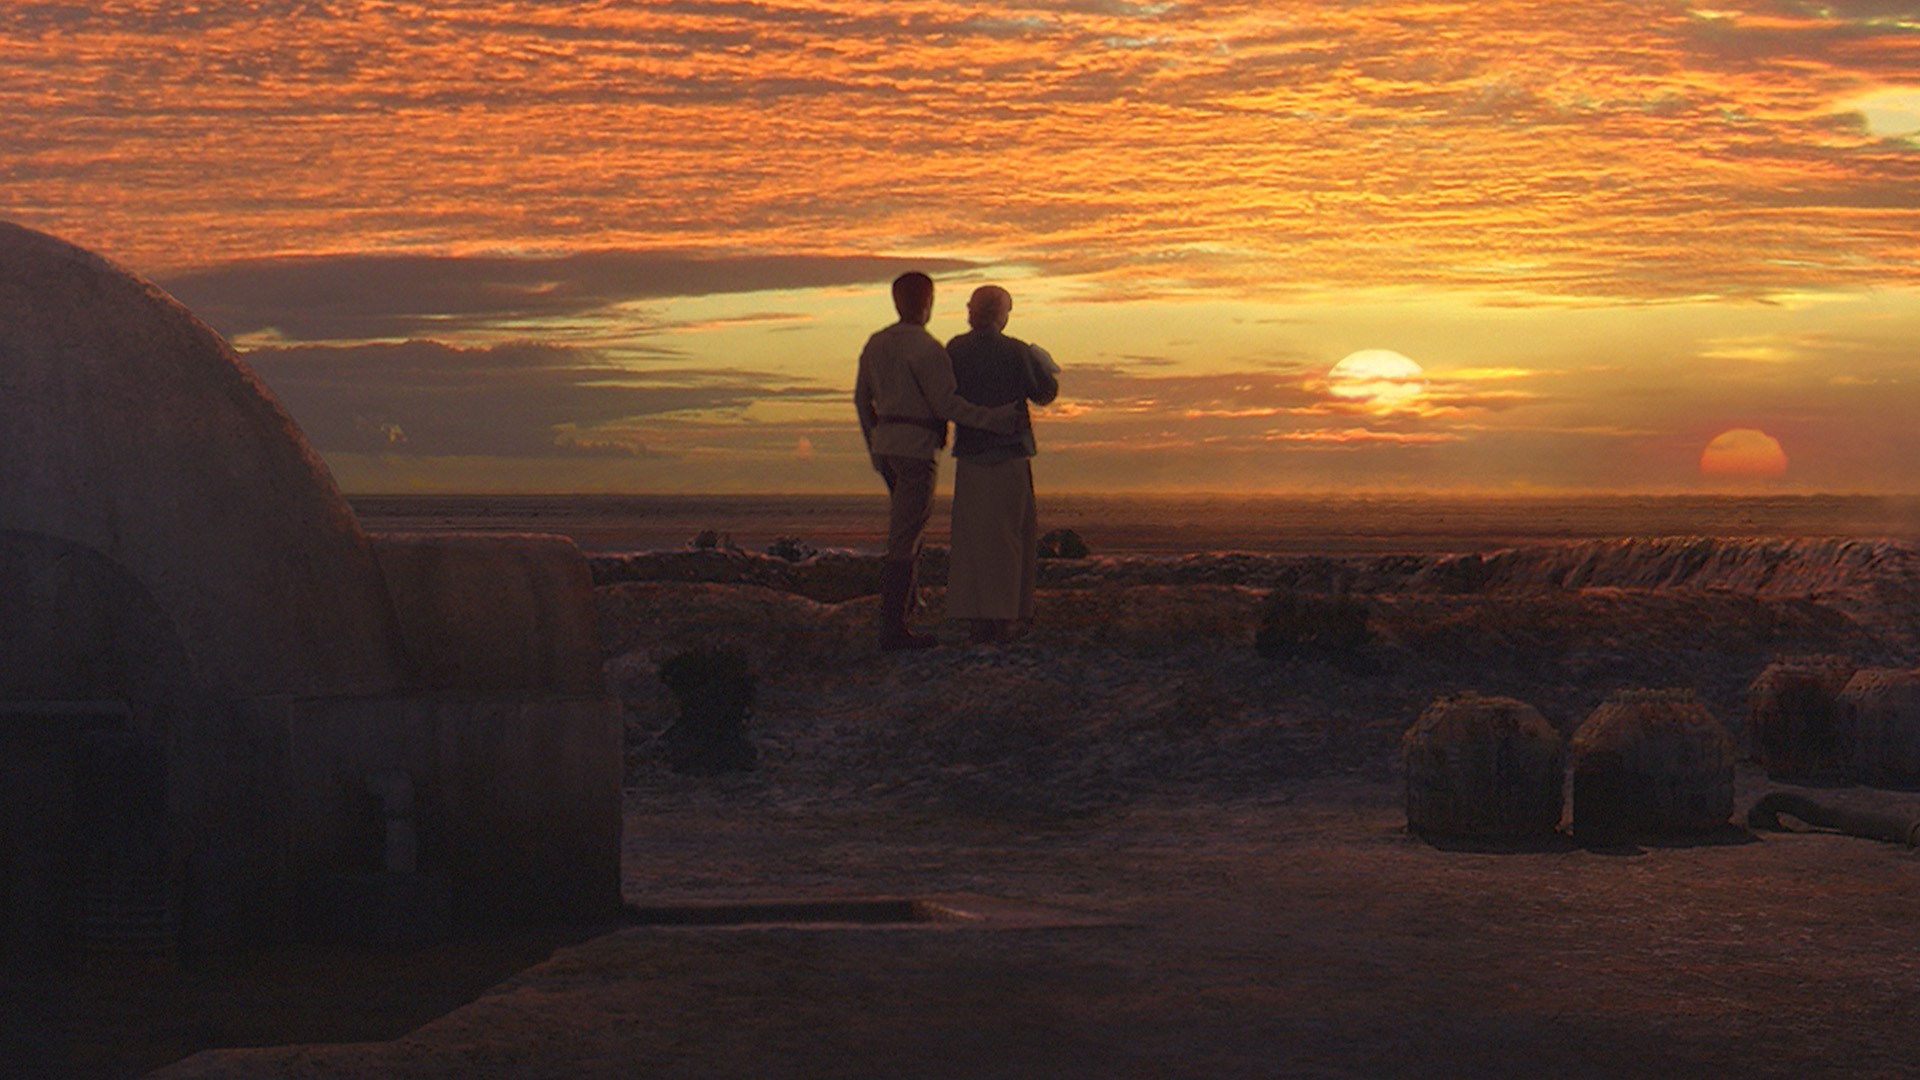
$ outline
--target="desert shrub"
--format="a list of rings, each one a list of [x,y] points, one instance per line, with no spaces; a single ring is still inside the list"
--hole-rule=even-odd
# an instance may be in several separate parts
[[[766,550],[766,554],[790,562],[800,562],[817,554],[816,549],[802,541],[799,537],[783,536],[775,539]]]
[[[675,772],[705,774],[753,768],[757,754],[744,735],[756,693],[756,681],[742,652],[700,647],[674,656],[660,664],[660,679],[679,702],[680,716],[663,736],[670,766]]]
[[[730,533],[725,533],[710,529],[705,529],[696,534],[688,543],[691,548],[702,551],[723,550],[729,551],[737,550]]]
[[[1361,649],[1374,639],[1365,605],[1350,596],[1313,594],[1290,589],[1274,590],[1263,606],[1254,639],[1255,651],[1270,660],[1309,656],[1332,660],[1346,667],[1365,667]]]
[[[1038,539],[1038,556],[1042,558],[1055,559],[1085,559],[1090,553],[1089,547],[1078,533],[1071,529],[1057,529],[1048,532]]]

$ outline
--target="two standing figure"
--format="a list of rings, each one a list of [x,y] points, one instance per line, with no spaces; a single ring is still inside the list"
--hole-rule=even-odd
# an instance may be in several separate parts
[[[971,329],[943,348],[926,328],[933,304],[934,284],[925,274],[908,273],[893,282],[893,300],[901,320],[872,335],[860,357],[854,400],[874,468],[886,482],[890,496],[889,537],[881,575],[881,649],[888,651],[932,647],[936,639],[912,633],[906,622],[915,596],[913,574],[924,529],[931,516],[939,450],[945,446],[948,420],[957,424],[952,566],[948,594],[949,616],[970,619],[972,641],[983,643],[1018,637],[1032,617],[1037,522],[1029,460],[1036,450],[1026,402],[1049,403],[1057,393],[1056,367],[1044,352],[1003,333],[1011,307],[1011,295],[995,285],[976,290],[968,306]]]

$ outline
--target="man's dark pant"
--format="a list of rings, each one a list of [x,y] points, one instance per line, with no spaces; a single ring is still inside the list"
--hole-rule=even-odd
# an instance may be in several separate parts
[[[922,536],[931,517],[937,472],[937,460],[894,456],[880,456],[879,470],[890,491],[891,505],[888,541],[885,557],[886,561],[913,563],[917,557]]]

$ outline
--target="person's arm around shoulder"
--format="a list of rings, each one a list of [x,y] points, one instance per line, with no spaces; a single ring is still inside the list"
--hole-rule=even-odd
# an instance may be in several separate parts
[[[951,361],[944,347],[928,334],[923,347],[914,351],[912,361],[918,383],[930,406],[941,417],[966,426],[1004,434],[1015,434],[1019,429],[1020,415],[1019,402],[989,408],[975,404],[959,395]]]

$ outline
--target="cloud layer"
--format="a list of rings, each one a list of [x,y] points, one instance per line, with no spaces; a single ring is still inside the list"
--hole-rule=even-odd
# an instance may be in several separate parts
[[[555,324],[596,316],[607,319],[619,306],[641,300],[883,283],[910,268],[935,273],[965,268],[968,264],[956,260],[818,256],[696,257],[668,252],[598,251],[556,256],[442,256],[361,254],[235,261],[163,277],[160,282],[175,297],[231,338],[271,331],[295,342],[396,339],[498,331],[517,324],[552,334]],[[628,329],[645,329],[627,314]]]
[[[1763,294],[1783,287],[1915,281],[1920,158],[1911,142],[1874,134],[1854,98],[1920,81],[1920,17],[1911,3],[1808,4],[1779,0],[1719,11],[1666,0],[1492,0],[1478,4],[1020,3],[995,10],[938,0],[828,0],[784,4],[504,5],[478,0],[422,5],[45,3],[13,7],[0,25],[0,113],[10,121],[5,176],[15,215],[157,270],[265,254],[653,246],[788,252],[949,251],[1111,276],[1118,288],[1427,285],[1623,297]]]
[[[523,484],[832,489],[872,486],[845,399],[860,336],[888,318],[884,282],[911,265],[964,289],[991,275],[1016,286],[1016,328],[1033,327],[1068,365],[1061,403],[1042,420],[1050,482],[1073,487],[1659,487],[1697,481],[1701,449],[1725,430],[1764,430],[1785,448],[1784,482],[1851,490],[1915,488],[1920,402],[1920,147],[1903,119],[1920,114],[1920,2],[1760,0],[1732,7],[1635,0],[1308,4],[1022,0],[989,8],[943,0],[692,0],[639,4],[36,1],[0,15],[0,214],[94,247],[153,276],[240,346],[322,449],[367,483],[397,461],[408,481],[484,487],[505,468]],[[1398,349],[1426,369],[1417,392],[1388,403],[1331,392],[1328,368],[1356,349]]]

